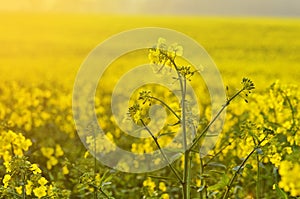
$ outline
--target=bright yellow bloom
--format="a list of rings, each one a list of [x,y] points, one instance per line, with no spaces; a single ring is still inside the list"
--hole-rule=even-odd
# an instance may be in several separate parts
[[[67,166],[66,165],[62,167],[62,173],[65,175],[69,174],[69,170]]]
[[[21,195],[23,192],[22,188],[24,187],[20,186],[19,187],[15,187],[16,192]]]
[[[19,156],[23,156],[25,150],[26,152],[28,149],[32,144],[31,140],[27,139],[20,133],[18,133],[18,134],[10,130],[8,131],[0,131],[0,147],[1,145],[0,152],[0,158],[1,156],[5,163],[11,161],[13,155]],[[13,152],[12,150],[13,148]]]
[[[149,177],[144,181],[143,182],[143,186],[148,188],[148,191],[151,193],[153,193],[156,186],[155,181],[154,183],[150,177]]]
[[[164,182],[160,182],[159,185],[159,189],[164,192],[168,189],[167,188]]]
[[[58,160],[53,156],[51,156],[49,160],[47,162],[47,169],[51,170],[53,165],[54,167],[57,163],[58,165]]]
[[[33,182],[32,182],[29,180],[27,180],[27,184],[25,186],[26,195],[31,195],[32,191],[32,188]]]
[[[56,146],[55,153],[56,151],[55,156],[58,157],[65,155],[64,154],[64,153],[60,145],[57,144]]]
[[[6,174],[3,179],[4,188],[7,188],[8,186],[9,180],[10,182],[11,176],[8,174]]]
[[[90,154],[89,151],[86,151],[84,155],[85,160],[89,155]]]
[[[41,177],[38,181],[38,183],[42,186],[46,185],[48,182],[44,177]]]
[[[32,164],[30,168],[30,170],[34,173],[32,174],[37,174],[42,172],[40,168],[39,168],[37,164]]]
[[[50,185],[48,188],[47,192],[48,196],[53,196],[51,198],[55,197],[52,195],[54,195],[53,190],[53,185]]]
[[[299,185],[300,179],[300,175],[299,177],[300,169],[300,164],[290,162],[286,160],[280,163],[279,172],[281,179],[278,185],[279,185],[280,188],[287,192],[290,192],[291,196],[295,197],[300,196],[300,183]]]
[[[201,180],[200,179],[196,179],[196,186],[199,187],[201,186]]]
[[[44,156],[50,159],[54,153],[54,149],[50,147],[43,147],[42,146],[41,151],[43,155]]]
[[[161,195],[160,199],[169,199],[170,198],[168,194],[166,193],[165,193]]]
[[[2,164],[6,167],[6,171],[7,173],[13,171],[11,170],[11,166],[10,162],[5,162]]]
[[[47,195],[47,188],[44,186],[39,186],[41,187],[34,188],[33,191],[34,195],[38,197],[39,198],[41,198]]]

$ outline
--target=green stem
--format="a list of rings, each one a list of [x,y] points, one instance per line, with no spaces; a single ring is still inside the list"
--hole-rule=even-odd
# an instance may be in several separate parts
[[[99,187],[95,185],[92,183],[89,184],[89,186],[93,187],[95,190],[99,190],[102,194],[103,196],[104,194],[105,198],[109,199],[110,198],[107,194],[102,188],[103,187]]]
[[[163,101],[155,97],[151,96],[150,98],[158,101],[163,104],[166,108],[172,112],[179,121],[181,120],[181,119],[172,108]]]
[[[26,188],[25,190],[26,176],[24,172],[23,174],[23,178],[22,191],[22,199],[25,199],[26,197]]]
[[[250,157],[257,149],[261,144],[267,137],[269,133],[267,133],[264,138],[260,141],[259,142],[256,147],[253,148],[253,149],[242,162],[239,167],[234,174],[229,182],[227,186],[227,188],[222,198],[225,199],[229,198],[228,197],[229,191],[231,190],[233,183],[237,176],[240,172],[243,167]]]
[[[183,181],[176,171],[174,167],[172,165],[168,158],[162,149],[159,143],[158,144],[158,140],[151,131],[145,124],[143,120],[141,118],[140,120],[141,122],[144,127],[151,136],[163,157],[168,164],[168,165],[171,169],[171,170],[174,174],[180,183],[183,184]]]
[[[186,122],[186,108],[185,104],[186,92],[186,80],[184,76],[182,81],[182,79],[180,79],[181,81],[182,99],[181,104],[182,102],[182,120],[181,118],[182,125],[183,137],[184,155],[184,164],[183,183],[183,198],[186,199],[190,199],[190,190],[191,184],[190,179],[191,179],[190,175],[191,165],[190,151],[187,146],[187,141]]]
[[[202,190],[200,192],[200,199],[206,199],[206,194],[207,196],[206,189],[206,183],[204,178],[201,178],[201,186],[204,186]],[[201,176],[204,172],[204,168],[203,161],[200,154],[200,150],[199,150],[200,166],[200,171],[199,169],[200,175]]]
[[[218,152],[214,154],[214,156],[213,156],[209,159],[207,160],[205,164],[203,164],[203,167],[207,166],[212,160],[214,160],[215,157],[216,157],[223,152],[223,150],[227,148],[230,144],[229,145],[225,145],[224,143],[222,144],[223,146]],[[200,151],[199,154],[200,156]]]
[[[206,135],[205,134],[217,119],[220,115],[230,103],[233,99],[237,97],[240,93],[244,91],[244,88],[243,88],[240,90],[229,99],[226,102],[218,112],[215,116],[210,122],[203,130],[194,140],[191,146],[190,145],[190,149],[191,149],[197,145],[197,144],[202,137],[202,136]]]
[[[256,197],[257,199],[260,198],[260,166],[259,155],[258,152],[256,157],[257,159],[257,175],[256,190]]]
[[[290,108],[292,117],[292,125],[291,129],[296,125],[295,116],[295,112],[296,114],[295,110],[294,106],[293,106],[291,101],[287,94],[281,89],[279,89],[279,91],[283,98],[285,98]]]
[[[181,122],[183,137],[184,156],[184,165],[182,190],[183,194],[183,199],[190,199],[190,164],[190,151],[187,146],[187,141],[186,122],[186,109],[185,105],[186,91],[186,77],[183,76],[179,71],[174,59],[172,59],[166,55],[165,55],[170,61],[176,70],[180,85],[182,98],[181,101],[181,110],[182,114],[181,118]]]
[[[94,183],[96,180],[96,172],[97,162],[96,157],[94,157],[94,164],[93,177]],[[95,156],[96,156],[97,151],[95,150],[97,150],[96,145],[97,144],[96,141],[96,135],[94,132],[94,146]],[[95,188],[94,192],[93,196],[94,194],[94,199],[97,199],[97,188],[96,190]]]
[[[190,199],[190,189],[191,185],[190,181],[191,177],[190,179],[191,164],[190,151],[188,150],[186,150],[184,154],[184,170],[183,187],[183,198],[186,199]]]
[[[253,153],[255,152],[256,148],[254,148],[247,156],[240,165],[236,172],[235,172],[228,185],[227,184],[227,188],[223,197],[223,199],[224,199],[228,198],[229,191],[231,190],[232,186],[233,183],[237,176],[240,172],[244,165]]]

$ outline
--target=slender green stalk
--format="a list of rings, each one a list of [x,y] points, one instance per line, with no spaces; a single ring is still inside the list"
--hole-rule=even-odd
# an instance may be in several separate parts
[[[158,101],[163,104],[166,108],[172,112],[179,121],[181,121],[181,119],[172,108],[163,101],[158,98],[151,96],[150,98]]]
[[[26,199],[26,188],[25,190],[26,176],[24,172],[23,174],[23,178],[22,181],[23,179],[22,190],[22,199]]]
[[[176,171],[174,167],[173,167],[171,163],[159,144],[157,139],[148,127],[147,127],[142,119],[140,119],[141,122],[144,127],[151,136],[157,146],[160,151],[160,152],[165,160],[168,164],[168,165],[171,169],[171,170],[174,174],[180,183],[183,184],[183,181]]]
[[[99,190],[105,197],[105,198],[109,199],[110,198],[102,188],[103,187],[99,187],[95,185],[92,183],[88,184],[96,190]]]
[[[183,181],[183,185],[182,189],[183,195],[183,199],[190,199],[190,192],[191,184],[190,179],[191,162],[190,155],[190,151],[187,146],[187,141],[186,122],[186,108],[185,104],[186,98],[186,77],[179,72],[179,69],[174,59],[169,58],[169,59],[176,70],[180,85],[182,99],[181,100],[181,111],[182,115],[181,116],[181,124],[183,136],[183,147],[185,152],[184,153],[184,162]]]
[[[96,180],[96,172],[97,162],[96,157],[94,157],[94,164],[93,177],[94,183]],[[94,148],[95,156],[96,156],[97,151],[95,150],[97,150],[96,143],[97,145],[96,138],[96,133],[94,133]],[[97,189],[96,190],[95,188],[94,193],[93,195],[94,199],[97,199]]]
[[[242,162],[239,167],[235,172],[228,184],[227,187],[227,188],[222,198],[225,199],[229,198],[228,197],[228,195],[237,176],[240,172],[243,167],[250,157],[257,149],[261,144],[267,137],[269,133],[267,133],[264,138],[260,141],[259,142],[256,147],[253,148],[253,149]]]
[[[234,98],[235,98],[242,92],[246,89],[245,87],[240,90],[234,95],[229,99],[226,102],[211,121],[210,122],[204,129],[193,141],[190,147],[187,146],[187,142],[186,121],[186,109],[185,105],[186,91],[186,77],[180,73],[178,66],[176,64],[174,59],[172,59],[165,54],[164,56],[166,56],[170,61],[174,67],[177,73],[180,85],[182,98],[181,101],[181,124],[183,136],[184,156],[184,165],[183,178],[182,185],[183,199],[190,199],[190,186],[191,188],[190,182],[191,162],[190,153],[197,144],[199,141],[205,134],[217,119]],[[149,132],[157,144],[158,144],[157,139]],[[170,107],[169,109],[172,113],[176,115],[175,112],[174,113]],[[165,106],[168,107],[170,106]]]
[[[259,155],[258,152],[256,157],[257,159],[257,175],[256,190],[256,198],[260,198],[260,166]]]
[[[206,164],[203,164],[203,168],[204,167],[209,164],[213,159],[214,161],[215,156],[216,157],[223,152],[223,150],[227,148],[229,145],[223,144],[222,143],[223,147],[216,153],[214,153],[216,154],[204,163]]]
[[[184,176],[183,183],[183,198],[186,199],[190,199],[191,185],[190,180],[191,164],[190,151],[188,150],[186,150],[184,154]]]
[[[200,192],[200,199],[206,199],[206,194],[207,196],[206,189],[206,183],[204,178],[201,178],[201,186],[205,186],[204,187]],[[200,154],[199,153],[200,159],[200,170],[199,168],[200,177],[204,172],[204,168],[203,161]]]
[[[226,199],[228,196],[230,189],[231,191],[232,185],[237,176],[240,172],[243,167],[252,154],[255,152],[256,148],[254,148],[247,156],[240,165],[236,172],[235,172],[228,185],[227,184],[227,188],[223,196],[223,199]]]
[[[187,141],[186,122],[186,108],[185,104],[186,92],[186,79],[184,76],[182,81],[182,78],[180,82],[181,82],[182,98],[182,119],[181,119],[183,135],[183,143],[185,152],[184,153],[184,164],[183,183],[183,198],[186,199],[190,199],[190,189],[191,185],[190,181],[191,177],[190,176],[191,168],[191,164],[190,151],[187,146]]]
[[[226,102],[218,112],[215,116],[210,122],[203,130],[194,140],[190,147],[190,149],[191,149],[196,146],[199,141],[205,134],[217,119],[220,115],[230,103],[230,102],[243,92],[245,89],[243,88],[240,90],[229,99]]]
[[[290,108],[292,117],[292,125],[291,129],[292,128],[296,125],[295,114],[296,112],[294,106],[293,106],[291,101],[287,94],[281,89],[279,89],[280,93],[281,94],[283,98],[285,98]]]

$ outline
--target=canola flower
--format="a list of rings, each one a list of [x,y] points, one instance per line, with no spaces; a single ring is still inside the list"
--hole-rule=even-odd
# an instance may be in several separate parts
[[[280,177],[281,175],[281,179],[278,185],[279,185],[280,189],[281,187],[284,191],[289,192],[290,192],[291,196],[295,197],[299,197],[300,195],[300,183],[299,185],[300,178],[299,174],[300,170],[300,165],[299,163],[295,163],[285,160],[281,162],[280,161],[279,171]]]
[[[8,174],[5,174],[5,175],[2,182],[3,182],[4,186],[4,188],[7,188],[9,184],[9,182],[11,178],[12,177]]]
[[[34,185],[32,181],[28,180],[27,181],[27,182],[25,186],[25,190],[27,195],[31,195],[33,186]]]
[[[0,131],[0,156],[4,161],[5,162],[9,162],[14,155],[19,156],[23,156],[25,151],[27,151],[32,144],[31,140],[30,139],[26,139],[21,133],[16,133],[10,130],[8,131]]]
[[[72,189],[74,195],[83,195],[96,190],[93,186],[81,192],[69,179],[77,179],[76,171],[91,165],[88,158],[84,159],[81,166],[77,167],[80,161],[64,165],[64,158],[73,156],[77,158],[83,156],[79,149],[79,145],[74,138],[75,132],[72,116],[71,93],[66,91],[63,86],[52,83],[48,83],[32,86],[32,87],[14,81],[0,85],[0,119],[1,123],[0,136],[0,147],[1,171],[3,175],[1,179],[1,190],[9,190],[15,194],[22,194],[21,185],[25,185],[26,196],[36,198],[68,198]],[[245,195],[238,191],[241,199],[246,195],[254,195],[255,188],[251,185],[258,180],[256,176],[258,166],[262,165],[261,175],[270,176],[269,170],[278,169],[279,179],[278,186],[287,193],[289,197],[299,197],[298,177],[299,170],[298,149],[300,143],[299,120],[299,100],[300,96],[298,87],[282,85],[277,82],[263,92],[254,93],[250,96],[243,96],[228,108],[227,120],[220,139],[215,148],[203,162],[207,172],[201,178],[208,179],[206,186],[213,186],[220,179],[218,175],[212,173],[214,169],[221,167],[218,171],[223,173],[227,171],[228,177],[235,171],[231,169],[236,167],[255,146],[253,137],[262,138],[262,131],[246,127],[252,134],[247,131],[242,131],[241,126],[247,121],[253,121],[258,128],[266,127],[274,130],[275,136],[268,138],[249,160],[236,184],[243,187],[243,192],[251,192]],[[158,57],[157,51],[163,51],[173,59],[183,54],[182,49],[176,45],[171,48],[165,46],[166,41],[161,38],[157,45],[149,55],[153,62],[161,64],[156,70],[166,71],[170,69],[171,63],[163,60],[167,57]],[[123,132],[113,127],[113,122],[112,118],[103,107],[96,107],[97,114],[104,118],[105,131],[110,133],[106,137],[114,143],[123,138]],[[172,182],[155,184],[154,180],[146,178],[144,188],[158,193],[169,191],[169,187],[179,187]],[[148,139],[141,142],[134,142],[128,147],[132,152],[139,153],[150,152],[156,148]],[[19,157],[32,157],[34,161],[29,160],[19,168],[16,163]],[[161,146],[167,145],[172,138],[171,133],[170,136],[163,136],[158,139]],[[169,99],[171,98],[169,93],[159,89],[158,94],[150,93],[154,96]],[[198,170],[201,162],[199,156],[192,159],[194,168]],[[197,188],[201,188],[201,181],[196,173],[192,177]],[[24,182],[15,174],[21,171],[26,171],[27,178]],[[141,110],[134,117],[136,121],[148,115]],[[183,75],[192,75],[193,69],[181,68]],[[170,105],[180,117],[178,103],[174,102]],[[168,125],[178,122],[175,116],[170,114]],[[97,186],[101,186],[101,174],[96,174],[95,179]],[[109,101],[107,96],[96,97],[95,101]],[[271,194],[268,184],[272,184],[275,182],[266,182],[266,194]],[[173,198],[167,193],[163,193],[157,198]],[[170,126],[162,130],[170,132],[175,131],[175,127]],[[135,178],[129,177],[128,184],[134,186]],[[4,198],[13,198],[8,192],[3,192]],[[205,113],[205,118],[210,118],[208,106]],[[98,149],[106,151],[114,150],[103,147]],[[251,87],[251,83],[245,81],[245,85]],[[175,166],[180,170],[180,162]],[[95,176],[89,175],[92,182]],[[207,159],[211,164],[205,165]],[[169,175],[164,169],[162,173]],[[119,191],[112,190],[115,195]],[[249,102],[245,105],[244,98]],[[91,138],[91,148],[94,140]],[[118,187],[118,182],[112,180]],[[99,147],[104,143],[98,142]],[[125,163],[122,167],[129,167]],[[260,164],[257,164],[257,155]],[[161,159],[156,159],[158,164]],[[55,181],[60,186],[56,186]]]
[[[147,179],[143,181],[143,186],[146,187],[147,190],[150,195],[153,195],[156,187],[156,185],[154,181],[151,181],[153,180],[149,177],[147,177]]]
[[[41,148],[41,152],[45,158],[46,157],[48,159],[47,162],[47,169],[51,170],[53,166],[57,165],[58,163],[58,158],[64,155],[64,153],[60,145],[56,144],[55,149],[50,147],[43,147]]]
[[[44,186],[40,186],[38,187],[37,187],[33,189],[33,192],[36,197],[41,198],[47,195],[47,188]]]

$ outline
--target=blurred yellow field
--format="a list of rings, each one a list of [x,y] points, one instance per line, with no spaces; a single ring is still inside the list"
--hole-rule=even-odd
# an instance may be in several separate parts
[[[245,76],[250,77],[259,85],[268,85],[278,78],[285,83],[297,83],[299,76],[298,68],[300,39],[299,34],[300,30],[299,19],[287,18],[244,18],[172,17],[142,16],[108,16],[69,14],[1,14],[2,21],[1,30],[1,79],[24,79],[24,71],[29,75],[25,79],[37,80],[41,81],[52,79],[59,81],[67,79],[70,86],[74,80],[77,71],[89,52],[108,37],[123,31],[135,28],[150,27],[160,27],[173,29],[188,35],[195,40],[206,49],[221,71],[226,84],[237,83],[231,76]]]
[[[157,199],[182,198],[264,198],[271,199],[300,197],[299,173],[300,169],[299,155],[300,151],[300,94],[299,90],[300,68],[300,18],[255,18],[176,16],[154,16],[34,13],[2,13],[0,15],[1,22],[0,36],[0,198],[153,198]],[[77,99],[91,91],[83,87],[80,94],[74,87],[76,76],[82,64],[93,49],[108,38],[123,31],[146,27],[159,27],[172,29],[185,34],[204,47],[219,69],[226,87],[224,104],[219,105],[220,113],[227,109],[225,122],[215,147],[205,157],[200,149],[205,136],[215,137],[214,133],[220,129],[218,121],[219,115],[213,113],[209,94],[194,66],[185,66],[186,60],[178,58],[174,47],[168,48],[163,39],[158,37],[158,44],[148,51],[142,50],[127,54],[116,59],[99,83],[105,89],[98,89],[87,104]],[[135,125],[139,127],[134,133],[140,136],[128,135],[118,125],[113,110],[111,93],[116,83],[122,78],[123,72],[145,61],[176,72],[170,84],[178,83],[179,88],[174,92],[166,87],[150,84],[135,90],[131,94],[129,104],[120,97],[115,110],[129,111],[121,116],[134,122],[130,128]],[[166,167],[154,172],[142,163],[155,151],[157,156],[151,163],[155,165],[165,163]],[[200,107],[196,106],[187,90],[187,82],[191,82],[196,94],[200,94]],[[167,117],[166,121],[158,121],[151,127],[162,126],[159,132],[153,133],[149,124],[154,121],[153,117],[162,118]],[[102,154],[109,155],[114,159],[110,168],[101,163]],[[139,154],[138,158],[114,153],[118,147],[130,153]],[[151,109],[154,105],[163,106],[166,113]],[[177,132],[183,143],[173,143]],[[129,172],[141,168],[152,172]],[[88,118],[95,113],[98,123]],[[160,150],[172,142],[172,148]],[[173,155],[170,161],[165,153]],[[92,113],[83,112],[92,108]],[[149,75],[142,73],[138,78]],[[96,128],[99,122],[102,130]],[[78,118],[88,126],[78,122]],[[123,83],[130,85],[130,81]]]

